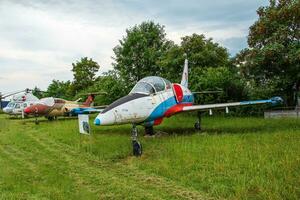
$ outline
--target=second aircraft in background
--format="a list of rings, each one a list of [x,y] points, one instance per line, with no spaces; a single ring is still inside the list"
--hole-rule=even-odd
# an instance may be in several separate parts
[[[59,98],[50,97],[44,98],[41,99],[32,105],[24,109],[25,114],[36,116],[34,117],[45,116],[48,120],[52,120],[57,117],[62,116],[75,116],[79,114],[86,114],[95,112],[99,112],[103,109],[99,109],[91,107],[92,103],[94,102],[95,94],[89,94],[89,95],[85,102],[81,103],[77,101],[70,101]]]

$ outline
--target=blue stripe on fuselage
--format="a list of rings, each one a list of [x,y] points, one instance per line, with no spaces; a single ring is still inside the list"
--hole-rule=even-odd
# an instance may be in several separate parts
[[[177,102],[174,95],[163,102],[159,104],[145,121],[147,122],[152,121],[153,121],[158,118],[163,117],[165,112],[170,108],[177,104]],[[178,103],[180,104],[185,103],[192,103],[194,102],[194,98],[193,95],[185,95],[183,98],[182,102]]]

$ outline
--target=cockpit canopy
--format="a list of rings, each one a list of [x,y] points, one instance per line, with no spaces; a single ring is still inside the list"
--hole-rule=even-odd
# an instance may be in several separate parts
[[[163,78],[155,76],[150,76],[142,79],[137,83],[131,91],[130,93],[135,93],[150,94],[154,94],[171,88],[171,82]]]
[[[50,97],[48,97],[40,99],[39,103],[42,104],[49,106],[52,106],[56,103],[66,103],[66,101],[62,99]]]
[[[50,97],[48,97],[40,99],[39,103],[45,105],[49,106],[53,106],[55,102],[54,98]]]

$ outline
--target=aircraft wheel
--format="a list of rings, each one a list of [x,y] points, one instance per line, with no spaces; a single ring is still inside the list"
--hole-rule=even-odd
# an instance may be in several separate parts
[[[54,119],[54,117],[48,117],[46,118],[50,121],[53,121]]]
[[[142,144],[141,146],[140,142],[136,141],[132,141],[133,149],[133,155],[137,157],[141,156],[142,154]]]
[[[201,129],[201,124],[198,122],[197,121],[194,125],[194,127],[195,129],[200,131]]]
[[[151,127],[145,127],[145,134],[151,136],[155,135],[154,134],[153,126],[149,126]]]

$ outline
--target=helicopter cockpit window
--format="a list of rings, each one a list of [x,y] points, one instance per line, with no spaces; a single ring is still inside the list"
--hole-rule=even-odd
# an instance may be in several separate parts
[[[7,107],[9,108],[13,108],[15,104],[16,103],[11,102],[9,103],[8,103]]]
[[[18,104],[15,104],[15,108],[18,109],[20,108],[20,104],[16,103]]]

